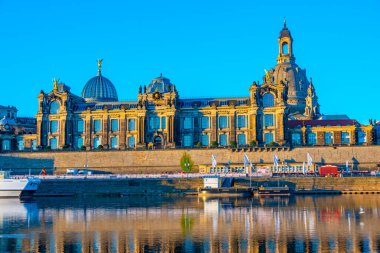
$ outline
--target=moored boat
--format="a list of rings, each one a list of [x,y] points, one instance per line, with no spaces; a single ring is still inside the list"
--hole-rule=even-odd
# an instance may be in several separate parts
[[[284,186],[262,186],[258,187],[258,194],[261,196],[289,196],[291,195],[291,191],[289,187],[286,185]]]
[[[28,177],[12,178],[9,172],[5,171],[0,171],[0,198],[28,198],[32,197],[37,190],[41,182],[40,179],[32,177]]]
[[[204,179],[204,187],[198,189],[198,195],[201,196],[217,196],[221,197],[228,196],[251,196],[252,194],[252,188],[242,188],[244,187],[239,188],[233,187],[234,183],[234,179],[232,178],[223,178],[222,183],[221,185],[220,182],[220,178],[217,174],[213,176],[205,176]]]

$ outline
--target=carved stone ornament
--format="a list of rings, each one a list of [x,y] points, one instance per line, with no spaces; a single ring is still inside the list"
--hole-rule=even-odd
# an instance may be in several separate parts
[[[157,90],[153,93],[153,99],[156,100],[160,100],[162,98],[162,94]]]

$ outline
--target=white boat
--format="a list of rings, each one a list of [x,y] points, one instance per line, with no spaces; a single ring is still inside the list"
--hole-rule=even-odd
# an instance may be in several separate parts
[[[0,171],[0,198],[25,198],[32,197],[37,190],[41,182],[40,179],[29,176],[29,177],[12,178],[9,172],[5,171]]]

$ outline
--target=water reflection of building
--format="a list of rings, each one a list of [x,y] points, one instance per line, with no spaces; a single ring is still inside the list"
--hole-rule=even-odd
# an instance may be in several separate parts
[[[33,235],[22,240],[22,251],[27,251],[32,246],[46,252],[67,252],[77,250],[87,252],[145,252],[149,251],[172,252],[181,252],[187,249],[194,252],[320,252],[332,251],[336,252],[361,251],[375,252],[380,249],[380,237],[378,233],[380,199],[373,196],[343,196],[341,197],[313,198],[298,198],[287,206],[261,206],[257,200],[233,199],[212,200],[205,205],[202,199],[185,203],[180,201],[174,205],[157,207],[99,208],[88,207],[84,208],[45,208],[39,210],[40,227],[31,228],[29,233]],[[365,209],[365,214],[358,215],[360,205]],[[26,229],[20,228],[16,233],[26,233]],[[188,227],[184,229],[184,217],[191,217],[185,221]],[[217,222],[217,230],[213,228],[213,222]],[[7,246],[8,240],[1,244]]]

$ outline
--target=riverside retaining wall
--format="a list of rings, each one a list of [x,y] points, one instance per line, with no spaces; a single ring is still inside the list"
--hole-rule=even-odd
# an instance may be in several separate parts
[[[111,178],[109,179],[53,179],[43,180],[35,196],[57,196],[106,195],[161,195],[172,194],[195,193],[199,187],[203,186],[203,179],[188,179],[184,178],[180,179],[124,179]],[[270,181],[275,184],[288,185],[292,188],[301,189],[329,189],[344,191],[375,191],[380,192],[380,178],[373,177],[369,178],[322,178],[317,177],[313,178],[284,178],[280,179],[252,178],[250,183],[250,178],[239,178],[235,180],[236,187],[260,186],[264,181]]]
[[[250,159],[253,163],[272,163],[274,154],[282,161],[286,160],[298,162],[305,162],[307,152],[312,156],[315,163],[322,163],[345,164],[348,160],[350,165],[353,164],[355,168],[376,168],[380,162],[380,146],[349,146],[347,147],[306,147],[290,149],[272,148],[258,148],[249,150],[238,149],[234,150],[230,149],[192,149],[188,150],[180,149],[155,150],[137,151],[96,151],[84,152],[86,151],[68,152],[61,151],[53,152],[20,152],[0,154],[0,169],[8,169],[26,171],[30,169],[40,171],[43,166],[52,172],[53,168],[57,174],[65,172],[67,168],[83,168],[87,161],[88,167],[101,172],[116,173],[156,173],[180,171],[179,161],[184,151],[190,154],[196,165],[203,164],[211,164],[211,154],[215,154],[219,163],[225,163],[228,161],[243,163],[243,155],[247,154]]]

